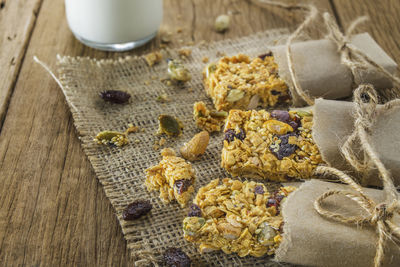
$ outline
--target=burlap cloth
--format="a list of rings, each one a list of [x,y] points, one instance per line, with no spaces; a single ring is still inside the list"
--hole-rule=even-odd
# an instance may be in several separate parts
[[[195,246],[184,240],[181,225],[187,211],[175,203],[163,204],[156,193],[148,193],[144,185],[144,170],[160,161],[160,151],[153,149],[153,143],[161,138],[155,135],[158,127],[158,115],[168,114],[178,117],[184,124],[184,134],[177,138],[167,138],[167,146],[177,149],[199,131],[195,125],[192,117],[194,101],[204,101],[211,106],[211,102],[205,93],[202,83],[202,70],[206,64],[201,61],[205,55],[213,62],[219,57],[221,52],[232,55],[242,52],[254,56],[270,51],[267,47],[283,43],[289,32],[285,29],[277,29],[242,38],[217,42],[193,47],[192,55],[184,62],[192,74],[192,80],[183,88],[165,85],[160,79],[165,77],[167,72],[165,62],[150,68],[142,57],[132,57],[116,60],[98,60],[86,58],[58,57],[58,75],[61,86],[71,110],[76,128],[83,147],[107,196],[112,203],[133,257],[133,261],[138,265],[149,265],[151,260],[160,261],[164,249],[168,247],[180,247],[192,258],[194,266],[270,266],[275,264],[270,257],[257,258],[251,257],[240,258],[236,255],[229,255],[219,252],[200,255]],[[196,190],[213,179],[228,176],[220,167],[220,152],[222,148],[222,134],[213,134],[206,152],[202,159],[193,164],[196,174]],[[143,131],[129,135],[130,143],[121,148],[98,145],[92,140],[98,132],[106,130],[124,131],[129,123],[139,126]],[[128,204],[137,199],[149,199],[153,205],[151,213],[135,221],[123,221],[121,215],[123,210]],[[132,95],[129,104],[121,105],[105,103],[99,96],[99,92],[112,89],[127,91]],[[157,102],[156,97],[165,93],[172,101],[165,104]],[[177,53],[173,50],[163,51],[165,57],[178,58]]]

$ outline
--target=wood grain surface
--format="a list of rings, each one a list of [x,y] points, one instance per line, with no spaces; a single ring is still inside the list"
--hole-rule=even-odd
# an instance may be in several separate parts
[[[114,58],[126,55],[141,54],[159,47],[160,42],[158,37],[147,45],[134,51],[119,53],[100,52],[84,46],[75,39],[67,27],[63,0],[1,0],[5,5],[0,11],[0,60],[2,64],[0,95],[0,131],[0,266],[132,266],[123,236],[113,211],[82,150],[73,125],[71,116],[62,94],[56,83],[31,59],[36,55],[54,69],[56,55],[87,56],[99,58]],[[161,29],[169,29],[176,34],[171,46],[176,47],[194,42],[217,40],[241,36],[272,28],[285,27],[294,28],[302,19],[301,14],[282,11],[277,8],[261,9],[244,0],[194,0],[188,1],[164,0],[164,19]],[[377,41],[396,61],[400,62],[400,19],[400,2],[396,0],[377,1],[373,0],[321,0],[316,2],[319,7],[334,14],[342,26],[347,26],[356,16],[368,14],[372,21],[363,29],[369,31]],[[215,33],[212,28],[216,15],[232,12],[231,28],[224,34]],[[7,42],[7,36],[12,36],[13,40]],[[15,65],[9,65],[13,56]]]

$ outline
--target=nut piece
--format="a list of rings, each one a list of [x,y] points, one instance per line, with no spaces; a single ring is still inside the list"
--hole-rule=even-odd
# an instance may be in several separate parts
[[[158,133],[160,134],[164,133],[170,136],[178,136],[181,134],[183,127],[180,121],[177,119],[169,115],[160,115],[159,118],[159,128]]]
[[[226,31],[229,27],[230,21],[230,17],[227,15],[221,15],[217,17],[215,22],[214,27],[217,32],[222,32]]]
[[[168,73],[171,79],[174,80],[184,82],[191,80],[191,75],[188,69],[183,65],[181,61],[177,60],[168,60]]]
[[[161,150],[161,155],[162,157],[171,156],[176,156],[176,155],[175,151],[171,148],[165,148]]]
[[[185,143],[183,147],[181,147],[180,151],[183,157],[184,158],[190,161],[194,161],[198,159],[205,151],[209,142],[209,133],[206,131],[202,131],[194,136],[188,143]]]
[[[163,56],[162,55],[160,52],[156,51],[157,52],[152,52],[148,54],[147,53],[144,57],[148,65],[151,67],[156,64],[162,61]]]

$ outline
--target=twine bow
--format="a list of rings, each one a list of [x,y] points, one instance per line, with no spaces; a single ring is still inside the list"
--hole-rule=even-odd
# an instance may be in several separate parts
[[[376,112],[377,100],[376,92],[371,85],[361,85],[355,91],[355,107],[356,111],[355,130],[353,134],[349,137],[349,140],[358,139],[362,149],[365,153],[369,160],[378,170],[379,176],[383,183],[383,191],[385,195],[385,201],[381,203],[377,204],[365,194],[361,186],[345,173],[335,168],[324,166],[320,166],[316,168],[315,173],[320,174],[328,174],[336,176],[344,183],[348,184],[353,191],[331,190],[324,193],[314,202],[314,207],[319,214],[325,217],[342,223],[349,224],[364,225],[368,224],[375,227],[378,234],[377,248],[374,260],[374,266],[381,266],[384,258],[384,247],[388,238],[397,242],[400,238],[400,227],[391,222],[395,213],[400,214],[400,203],[397,192],[392,180],[390,173],[385,167],[370,144],[369,137],[370,131],[373,124],[376,120],[377,110]],[[353,216],[347,217],[340,214],[323,209],[321,205],[325,199],[333,195],[342,195],[357,203],[363,209],[368,213],[368,216]],[[357,157],[355,157],[353,151],[345,145],[347,154],[343,154],[351,164],[357,164]],[[400,100],[393,100],[385,105],[384,108],[389,108],[395,105],[400,105]]]
[[[367,55],[350,42],[357,27],[368,19],[366,16],[360,17],[353,21],[348,28],[343,34],[337,23],[327,11],[322,15],[327,32],[327,37],[337,45],[338,51],[340,53],[341,63],[349,67],[353,76],[353,82],[355,86],[361,85],[362,81],[361,71],[371,67],[379,73],[391,80],[395,88],[381,93],[388,99],[400,96],[400,79],[386,70],[379,64],[374,61]],[[291,45],[305,30],[310,25],[318,18],[319,12],[317,8],[312,4],[286,4],[279,1],[263,0],[250,0],[254,3],[262,7],[269,6],[274,6],[288,10],[300,10],[306,13],[305,19],[289,37],[286,43],[286,55],[288,64],[288,68],[293,84],[293,89],[309,106],[313,105],[315,98],[309,95],[302,87],[298,81],[296,72],[294,66]]]

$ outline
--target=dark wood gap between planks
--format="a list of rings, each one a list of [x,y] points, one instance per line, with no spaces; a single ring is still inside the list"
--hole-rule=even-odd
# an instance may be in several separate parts
[[[2,114],[0,112],[0,136],[2,131],[4,122],[8,112],[8,108],[16,85],[22,68],[26,53],[30,43],[33,32],[35,28],[37,19],[40,13],[41,8],[44,0],[39,0],[37,8],[33,11],[34,19],[31,26],[30,27],[29,32],[27,32],[26,38],[22,47],[22,51],[21,59],[15,64],[17,65],[12,82],[11,82],[8,94],[4,102],[4,110]],[[6,5],[6,0],[1,0],[0,5],[0,10],[4,9]],[[15,58],[12,59],[15,60]]]

